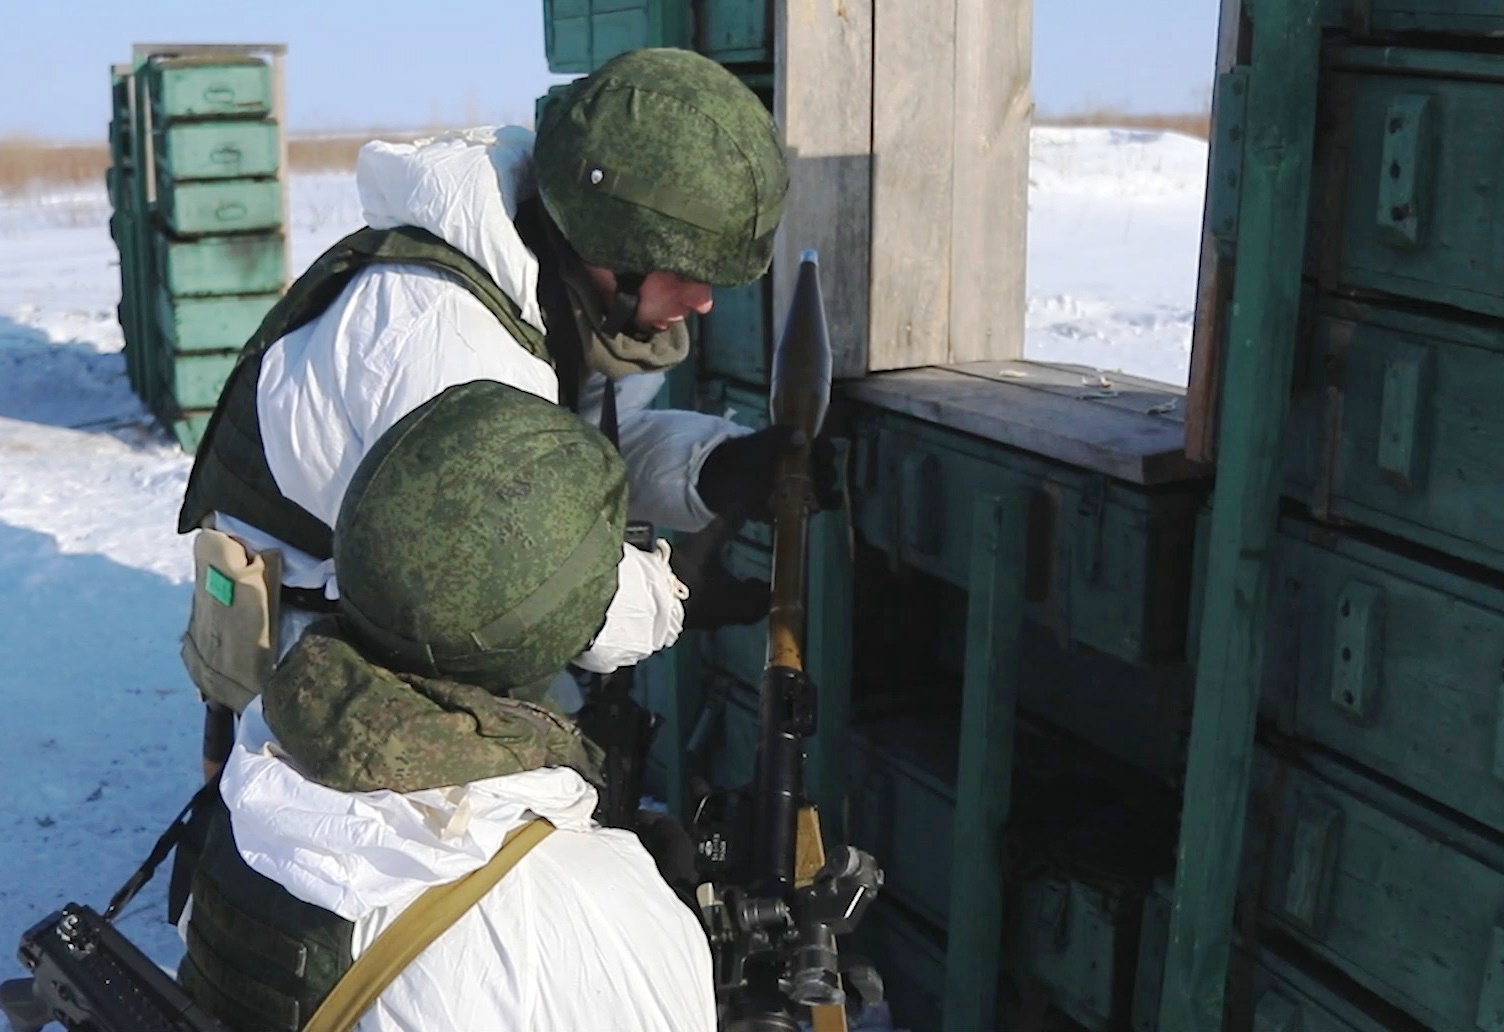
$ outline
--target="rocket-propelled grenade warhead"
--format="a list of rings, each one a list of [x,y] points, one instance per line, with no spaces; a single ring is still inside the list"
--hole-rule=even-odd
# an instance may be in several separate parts
[[[774,423],[799,427],[810,442],[818,435],[828,406],[832,371],[832,362],[824,307],[819,278],[818,257],[814,249],[802,252],[795,288],[782,334],[773,356],[770,390],[770,416]]]

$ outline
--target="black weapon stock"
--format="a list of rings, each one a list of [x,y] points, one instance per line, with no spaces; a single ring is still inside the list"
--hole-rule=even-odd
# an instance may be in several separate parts
[[[803,441],[779,463],[773,498],[773,557],[767,653],[760,685],[760,729],[749,811],[735,821],[720,821],[705,801],[696,817],[703,867],[712,877],[700,888],[699,901],[715,954],[717,990],[726,1032],[784,1032],[798,1028],[790,1005],[834,1009],[841,1023],[845,996],[839,977],[834,936],[851,931],[882,884],[882,873],[870,855],[843,845],[835,848],[816,872],[796,870],[801,810],[808,808],[807,823],[817,829],[818,817],[805,801],[803,740],[815,731],[815,688],[804,672],[807,524],[814,502],[810,465],[812,444],[820,432],[829,404],[832,364],[816,254],[805,251],[784,329],[773,357],[770,397],[771,421],[798,429]],[[862,981],[865,998],[881,982],[870,976]]]
[[[18,956],[33,975],[0,984],[0,1007],[15,1032],[36,1032],[51,1021],[60,1022],[65,1028],[93,1032],[138,1032],[149,1029],[164,1032],[228,1032],[225,1026],[194,1002],[179,985],[90,907],[70,903],[33,926],[22,937]]]

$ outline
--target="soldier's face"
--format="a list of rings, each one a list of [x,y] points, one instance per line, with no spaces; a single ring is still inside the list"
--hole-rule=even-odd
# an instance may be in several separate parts
[[[635,321],[639,330],[651,333],[664,331],[673,323],[683,321],[691,311],[703,315],[712,309],[712,288],[707,284],[687,279],[672,273],[658,271],[650,273],[643,279]],[[597,266],[586,265],[586,270],[599,293],[603,304],[610,305],[615,295],[616,277],[611,271]]]
[[[702,315],[707,314],[713,306],[712,288],[707,284],[687,279],[669,272],[653,272],[644,277],[635,320],[640,330],[660,332],[667,329],[670,324],[684,320],[691,312]]]

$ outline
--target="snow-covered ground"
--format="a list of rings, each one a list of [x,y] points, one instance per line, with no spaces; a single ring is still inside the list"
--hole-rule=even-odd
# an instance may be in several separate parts
[[[115,308],[119,298],[118,257],[106,223],[110,209],[102,186],[0,201],[0,787],[0,979],[19,976],[13,950],[21,931],[69,899],[102,908],[198,785],[201,709],[177,655],[188,612],[192,568],[189,541],[174,531],[191,460],[150,419],[127,385]],[[1184,385],[1188,369],[1206,156],[1205,143],[1171,134],[1094,129],[1036,129],[1033,134],[1028,255],[1027,357],[1091,365]],[[298,270],[363,220],[350,175],[294,176],[291,197],[294,264]],[[181,944],[165,920],[166,866],[123,914],[118,925],[161,964],[175,968]]]

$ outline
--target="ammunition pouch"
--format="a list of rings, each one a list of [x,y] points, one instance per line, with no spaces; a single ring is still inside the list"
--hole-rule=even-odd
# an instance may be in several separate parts
[[[205,700],[225,707],[237,714],[263,689],[277,659],[280,611],[281,553],[276,550],[252,552],[237,539],[220,531],[201,528],[194,544],[195,578],[190,621],[182,640],[181,656],[190,676]]]

